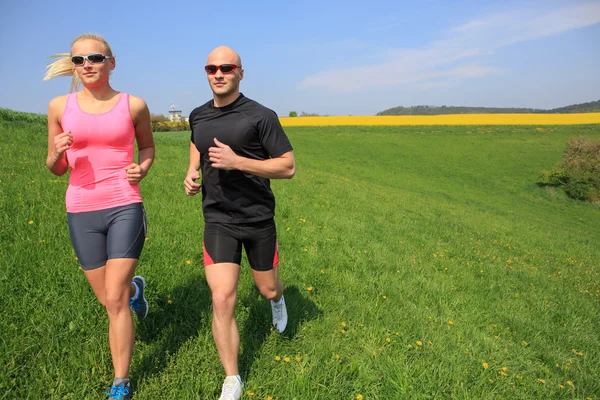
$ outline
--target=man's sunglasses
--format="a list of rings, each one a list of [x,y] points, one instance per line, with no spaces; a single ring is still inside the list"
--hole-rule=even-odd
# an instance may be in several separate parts
[[[223,64],[221,65],[206,65],[205,67],[205,71],[209,74],[215,74],[219,69],[224,74],[232,73],[232,72],[236,70],[239,66],[234,64]]]
[[[95,54],[90,54],[86,56],[80,55],[75,55],[71,57],[72,63],[76,66],[83,66],[86,59],[90,65],[104,63],[105,59],[109,59],[112,57],[97,53],[93,53]]]

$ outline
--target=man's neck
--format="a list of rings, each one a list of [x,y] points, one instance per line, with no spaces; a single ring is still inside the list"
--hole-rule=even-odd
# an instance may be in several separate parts
[[[236,92],[235,92],[225,96],[221,96],[213,95],[213,102],[214,106],[219,108],[227,106],[231,104],[240,96],[240,92],[238,91]]]

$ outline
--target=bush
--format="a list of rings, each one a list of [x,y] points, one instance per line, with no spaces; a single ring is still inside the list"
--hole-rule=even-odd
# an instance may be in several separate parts
[[[163,122],[168,121],[167,117],[161,114],[151,114],[151,122]]]
[[[189,131],[190,129],[189,123],[186,121],[175,122],[165,121],[153,121],[152,124],[152,132],[164,132],[185,131]]]
[[[569,197],[576,199],[585,200],[595,202],[600,201],[600,140],[595,141],[586,137],[572,138],[568,144],[565,153],[563,161],[557,164],[552,171],[542,171],[538,177],[538,183],[542,185],[558,186],[562,186]]]

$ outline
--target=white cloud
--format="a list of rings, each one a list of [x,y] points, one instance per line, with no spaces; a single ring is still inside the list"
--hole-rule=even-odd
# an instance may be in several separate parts
[[[298,84],[302,88],[314,87],[334,93],[344,93],[359,92],[369,89],[398,86],[413,83],[419,83],[418,87],[425,88],[444,85],[444,79],[461,79],[479,77],[501,73],[500,69],[482,63],[473,58],[490,53],[499,48],[520,42],[532,40],[600,23],[600,2],[596,1],[565,6],[557,9],[521,9],[477,19],[456,27],[444,33],[442,38],[423,48],[404,48],[388,50],[380,58],[387,61],[356,67],[339,68],[320,72],[308,76]]]

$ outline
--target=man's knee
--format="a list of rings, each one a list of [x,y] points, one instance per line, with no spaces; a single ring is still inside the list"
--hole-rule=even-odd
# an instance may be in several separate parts
[[[275,285],[262,285],[264,286],[259,286],[258,288],[263,297],[268,300],[273,300],[277,298],[278,293]]]
[[[229,294],[218,292],[213,292],[212,295],[213,309],[215,314],[222,315],[233,313],[236,297],[235,293]]]

